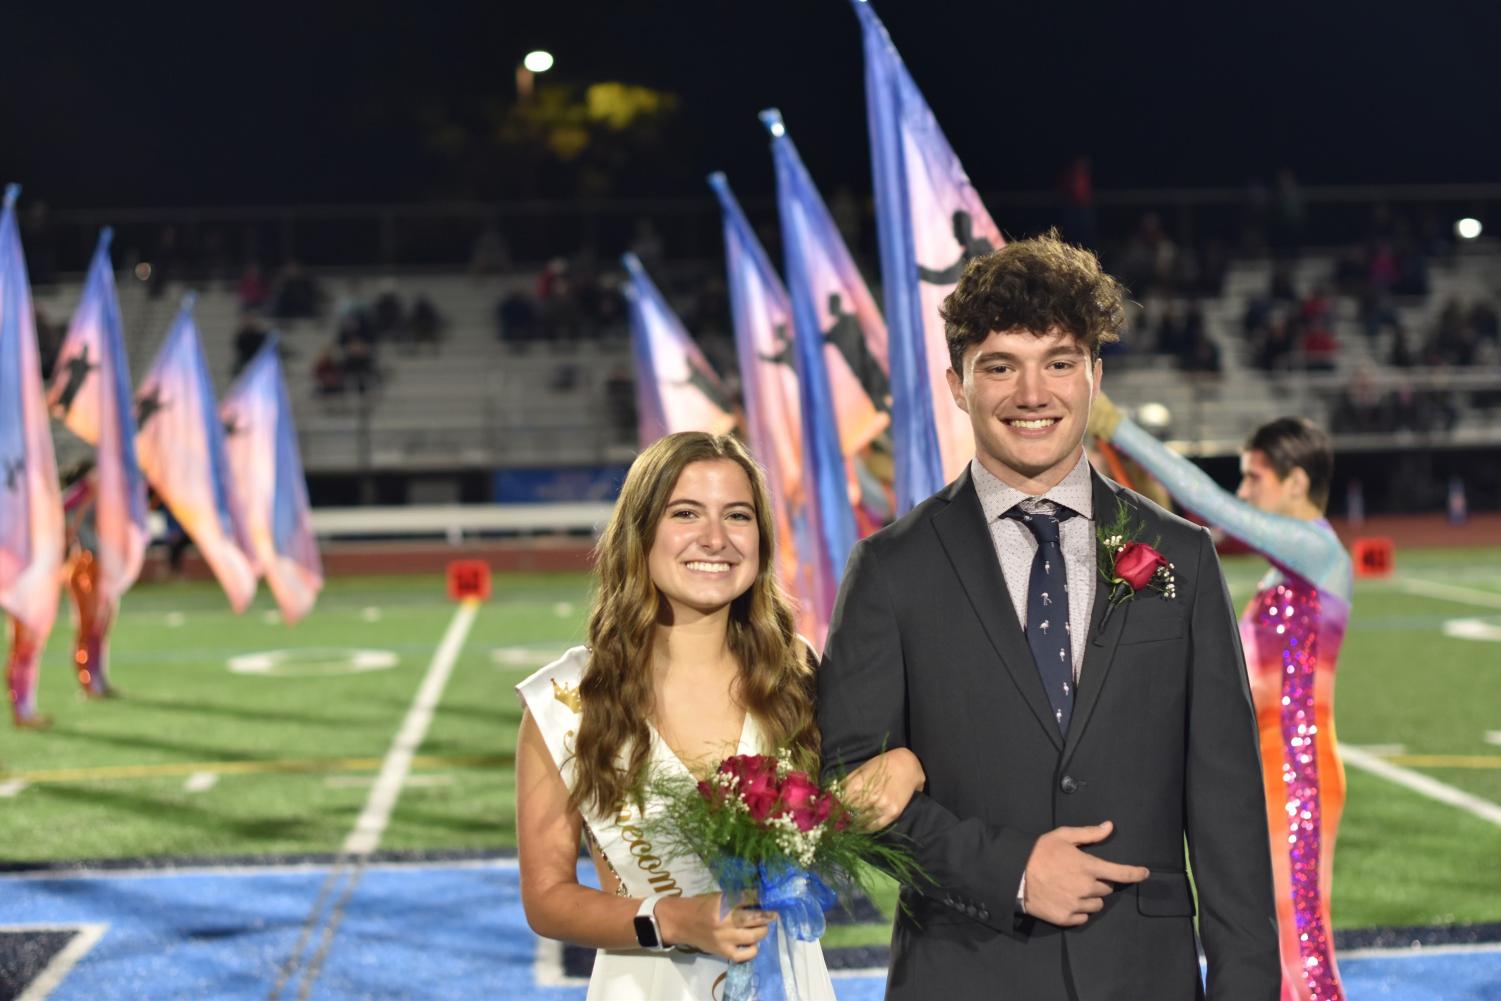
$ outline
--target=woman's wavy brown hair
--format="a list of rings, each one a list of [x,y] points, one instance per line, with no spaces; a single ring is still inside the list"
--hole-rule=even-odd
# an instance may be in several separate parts
[[[582,718],[575,741],[576,780],[570,795],[569,807],[609,815],[620,809],[628,795],[639,795],[651,742],[648,724],[654,705],[651,649],[664,600],[650,577],[648,557],[657,530],[682,471],[694,461],[733,461],[747,473],[753,494],[759,541],[759,565],[753,584],[730,604],[727,643],[741,670],[737,693],[747,712],[755,715],[772,747],[790,749],[799,767],[816,767],[819,745],[814,716],[813,668],[809,649],[796,634],[794,615],[774,573],[775,531],[770,499],[763,473],[738,439],[699,432],[667,434],[642,452],[631,466],[611,518],[596,548],[597,589],[588,621],[589,662],[581,680]],[[623,751],[627,759],[623,770],[618,762]]]

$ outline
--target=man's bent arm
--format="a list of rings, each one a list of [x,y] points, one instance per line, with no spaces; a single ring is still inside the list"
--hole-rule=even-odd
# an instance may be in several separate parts
[[[845,774],[887,748],[908,746],[906,680],[898,616],[877,556],[868,543],[862,542],[852,551],[835,608],[818,679],[818,722],[821,730],[825,779]],[[1017,890],[1037,835],[955,815],[925,794],[917,792],[891,830],[909,839],[918,862],[934,883],[921,882],[916,888],[930,898],[1000,931],[1012,928]]]

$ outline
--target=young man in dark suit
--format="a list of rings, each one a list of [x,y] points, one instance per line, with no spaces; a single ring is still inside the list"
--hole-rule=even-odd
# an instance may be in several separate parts
[[[904,892],[907,908],[895,919],[887,997],[893,999],[969,998],[1174,1001],[1203,997],[1185,845],[1197,891],[1199,936],[1208,959],[1207,994],[1216,1001],[1277,1001],[1280,981],[1274,905],[1254,716],[1237,628],[1209,533],[1092,471],[1081,445],[1101,377],[1100,344],[1116,340],[1124,317],[1123,290],[1091,254],[1047,236],[1012,244],[972,261],[943,307],[952,364],[948,377],[955,403],[972,418],[976,458],[956,481],[856,547],[847,566],[819,677],[819,721],[829,770],[851,769],[886,748],[907,747],[919,757],[928,781],[896,822],[934,883]]]

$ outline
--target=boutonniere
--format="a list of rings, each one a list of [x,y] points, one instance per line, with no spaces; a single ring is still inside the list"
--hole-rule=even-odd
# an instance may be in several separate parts
[[[1175,566],[1152,545],[1133,538],[1140,530],[1129,524],[1127,510],[1121,506],[1114,524],[1098,528],[1097,538],[1102,551],[1099,566],[1101,575],[1110,585],[1105,613],[1101,621],[1101,631],[1116,606],[1132,600],[1143,590],[1154,590],[1166,599],[1174,599],[1176,595]]]

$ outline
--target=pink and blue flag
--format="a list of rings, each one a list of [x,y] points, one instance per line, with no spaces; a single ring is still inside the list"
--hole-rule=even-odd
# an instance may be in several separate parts
[[[719,434],[727,432],[736,424],[733,405],[723,384],[636,256],[628,253],[621,258],[630,278],[625,288],[632,335],[632,349],[636,378],[639,438],[642,448],[668,433],[694,430]]]
[[[50,425],[40,371],[33,307],[15,212],[19,186],[7,186],[0,221],[0,605],[36,636],[37,643],[44,643],[54,621],[60,590],[59,574],[64,550],[64,519]]]
[[[188,534],[222,586],[234,611],[243,612],[255,595],[257,574],[247,553],[251,547],[242,518],[237,516],[235,492],[216,398],[193,316],[194,294],[186,295],[170,330],[142,381],[136,397],[137,451],[144,474]]]
[[[834,259],[844,249],[841,242],[831,247],[829,239],[839,240],[832,222],[776,112],[768,110],[761,115],[773,137],[771,145],[777,183],[777,197],[792,317],[794,356],[798,372],[803,464],[802,484],[809,515],[808,545],[801,555],[812,564],[819,621],[827,622],[832,613],[837,586],[856,538],[856,525],[849,492],[852,479],[843,444],[833,369],[852,375],[828,334],[827,314],[819,308],[819,292],[836,287],[848,291]],[[862,390],[860,397],[868,407],[870,400]],[[852,336],[861,337],[858,326]]]
[[[112,231],[106,228],[101,232],[80,301],[60,348],[47,398],[53,414],[71,431],[96,448],[94,513],[101,586],[110,600],[117,601],[138,577],[149,538],[146,485],[136,454],[131,385],[121,317],[109,253]]]
[[[731,306],[744,403],[745,428],[754,453],[765,468],[774,505],[778,535],[777,567],[781,583],[797,602],[799,632],[821,648],[828,621],[818,611],[832,605],[832,596],[822,595],[814,560],[800,558],[808,545],[809,524],[804,497],[801,409],[792,335],[792,309],[789,296],[722,173],[715,173],[708,178],[721,206]]]
[[[867,103],[886,318],[889,326],[892,379],[893,448],[898,512],[904,512],[957,476],[974,454],[973,433],[968,417],[953,404],[945,373],[950,363],[939,306],[956,283],[967,261],[1003,246],[1003,238],[909,73],[886,30],[866,0],[852,0],[862,26],[866,74]]]
[[[779,112],[770,108],[759,116],[773,137],[772,145],[778,180],[778,202],[784,239],[796,245],[785,252],[787,281],[794,301],[805,295],[810,306],[806,317],[822,343],[842,451],[847,458],[855,456],[888,427],[890,394],[886,324],[830,213],[787,134]],[[799,263],[795,271],[791,259],[795,252]]]
[[[278,354],[278,338],[270,336],[231,388],[220,406],[229,463],[253,558],[272,591],[285,622],[294,624],[310,611],[323,584],[321,560],[312,529],[308,496],[292,413]]]

